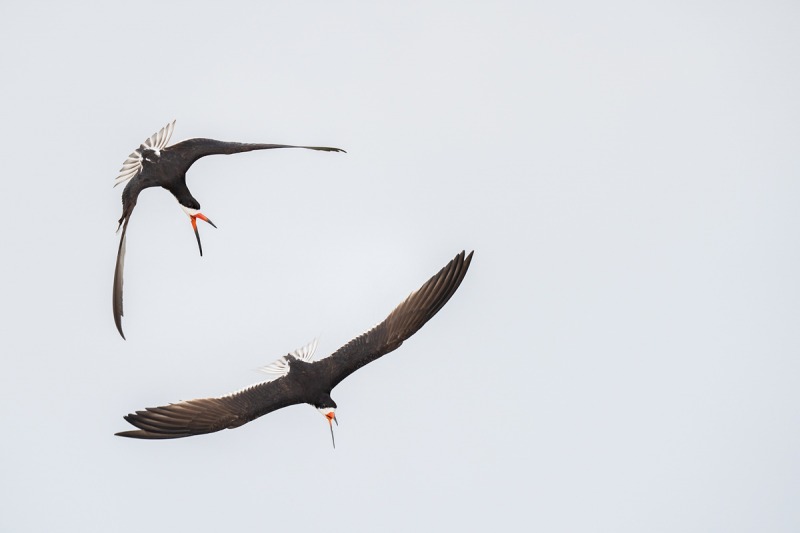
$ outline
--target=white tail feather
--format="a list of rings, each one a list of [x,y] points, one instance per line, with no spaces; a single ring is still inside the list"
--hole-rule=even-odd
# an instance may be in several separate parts
[[[282,376],[287,374],[289,370],[289,364],[287,359],[284,355],[282,357],[265,366],[258,368],[258,371],[265,373],[274,375],[278,376]]]
[[[318,339],[316,338],[309,343],[291,352],[286,356],[281,357],[269,364],[259,368],[257,370],[273,376],[273,379],[284,376],[290,371],[290,362],[289,355],[306,362],[311,362],[318,344]]]
[[[128,156],[119,172],[118,176],[115,179],[114,188],[118,185],[126,182],[136,176],[142,170],[142,155],[138,148]],[[169,141],[174,130],[175,120],[174,120],[144,141],[143,145],[160,151],[165,148]]]
[[[310,342],[302,347],[297,349],[289,354],[292,355],[307,362],[311,362],[318,343],[318,338],[315,338]]]

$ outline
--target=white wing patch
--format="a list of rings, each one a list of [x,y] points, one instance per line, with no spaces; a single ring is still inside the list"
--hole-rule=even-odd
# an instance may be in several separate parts
[[[297,349],[289,354],[292,355],[307,362],[311,362],[318,343],[318,339],[316,338],[309,343],[302,347]]]
[[[288,374],[290,369],[290,364],[288,356],[283,356],[268,365],[262,367],[257,370],[272,375],[272,379],[276,379],[284,376]],[[311,362],[318,343],[318,338],[314,340],[302,347],[295,350],[288,355],[307,362]]]
[[[285,376],[290,372],[290,364],[288,356],[293,356],[296,358],[301,359],[307,362],[311,362],[318,343],[318,338],[314,340],[302,347],[295,350],[286,356],[282,356],[268,365],[258,368],[257,370],[271,375],[266,380],[248,386],[226,395],[219,397],[224,398],[232,397],[256,387],[261,384],[276,380]]]
[[[138,148],[128,156],[119,172],[118,176],[116,177],[114,187],[118,185],[126,182],[138,174],[142,168],[142,155]],[[174,130],[175,120],[173,121],[141,143],[145,146],[159,151],[165,148],[171,137]]]

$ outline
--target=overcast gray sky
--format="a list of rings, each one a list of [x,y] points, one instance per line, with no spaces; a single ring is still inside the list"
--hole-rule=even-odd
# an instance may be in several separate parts
[[[676,532],[800,530],[799,254],[800,210],[800,7],[794,2],[607,2],[268,2],[4,3],[0,10],[3,177],[0,181],[1,276],[0,483],[1,531],[419,531]],[[319,353],[327,354],[371,326],[462,249],[476,250],[472,268],[450,303],[401,349],[362,369],[333,391],[340,423],[333,451],[325,419],[309,406],[290,407],[235,430],[175,441],[135,441],[113,436],[130,427],[121,416],[143,407],[231,392],[262,379],[252,370],[320,336]],[[201,226],[205,256],[200,259],[187,218],[168,192],[151,189],[142,194],[129,228],[124,342],[112,325],[111,294],[121,190],[111,188],[120,165],[140,142],[175,118],[173,142],[193,138],[341,146],[348,154],[278,151],[204,158],[191,168],[188,185],[218,229]]]

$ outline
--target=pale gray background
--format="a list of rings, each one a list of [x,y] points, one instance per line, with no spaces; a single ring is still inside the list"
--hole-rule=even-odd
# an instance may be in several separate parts
[[[800,11],[796,2],[610,2],[267,2],[3,3],[0,13],[3,174],[0,184],[2,319],[0,531],[425,531],[668,532],[797,531],[800,527],[799,257]],[[326,354],[377,322],[462,248],[477,250],[471,271],[450,304],[402,349],[355,374],[334,392],[340,420],[334,452],[324,419],[307,405],[285,409],[234,431],[177,441],[141,442],[112,436],[129,427],[122,415],[147,406],[232,391],[261,379],[251,371],[319,335]],[[191,168],[190,187],[219,229],[202,226],[206,257],[199,258],[187,218],[170,195],[154,188],[142,194],[129,230],[124,343],[112,326],[111,289],[121,191],[110,186],[129,151],[173,118],[178,120],[173,142],[201,135],[225,140],[338,145],[349,154],[289,151],[206,158]]]

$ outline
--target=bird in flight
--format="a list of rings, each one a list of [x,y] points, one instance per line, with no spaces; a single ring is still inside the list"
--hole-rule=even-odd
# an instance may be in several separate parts
[[[292,405],[306,403],[316,408],[326,419],[329,425],[334,446],[333,422],[337,422],[335,412],[337,405],[330,395],[333,388],[355,371],[395,349],[416,332],[442,308],[457,290],[468,270],[473,254],[462,252],[417,290],[413,292],[378,325],[352,340],[327,357],[312,361],[317,341],[280,358],[261,370],[274,376],[270,379],[224,396],[185,401],[138,411],[123,418],[138,429],[116,433],[120,436],[144,439],[173,439],[215,432],[238,427],[273,411]]]
[[[146,188],[160,186],[174,195],[183,211],[188,215],[202,256],[202,247],[197,226],[197,219],[204,221],[216,228],[212,221],[200,212],[200,204],[192,195],[186,184],[186,173],[194,162],[205,156],[219,154],[232,154],[251,151],[284,148],[297,148],[333,152],[345,152],[339,148],[274,144],[226,142],[212,139],[198,138],[189,139],[167,147],[175,126],[173,121],[147,139],[127,157],[115,181],[115,186],[128,182],[122,193],[122,213],[117,231],[122,230],[114,274],[112,306],[116,328],[125,340],[121,322],[123,311],[122,291],[127,227],[139,195]]]

